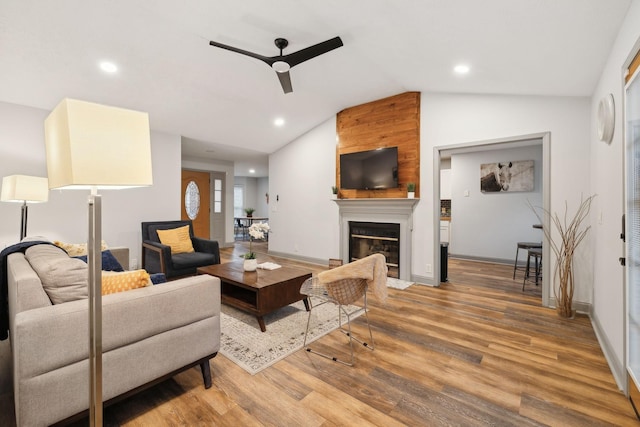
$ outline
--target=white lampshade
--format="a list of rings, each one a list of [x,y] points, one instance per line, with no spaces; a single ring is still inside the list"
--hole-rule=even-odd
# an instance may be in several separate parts
[[[50,114],[45,121],[45,140],[49,188],[61,188],[84,189],[94,188],[111,189],[152,185],[150,134],[148,114],[141,112],[70,99],[64,99]]]
[[[8,202],[27,202],[34,203],[47,201],[49,192],[48,179],[43,177],[28,176],[22,175],[11,175],[3,178],[0,200]]]

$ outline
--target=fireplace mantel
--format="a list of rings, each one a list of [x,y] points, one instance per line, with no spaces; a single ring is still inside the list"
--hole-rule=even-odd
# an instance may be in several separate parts
[[[339,207],[340,229],[340,257],[345,263],[349,262],[349,221],[396,223],[400,224],[400,279],[411,280],[411,239],[413,227],[413,210],[419,199],[399,198],[367,198],[365,199],[338,199],[334,200]]]
[[[398,198],[360,198],[358,199],[335,199],[334,202],[336,202],[342,211],[343,209],[353,211],[364,209],[366,210],[377,209],[382,209],[386,211],[401,212],[405,211],[412,212],[415,205],[420,199]]]

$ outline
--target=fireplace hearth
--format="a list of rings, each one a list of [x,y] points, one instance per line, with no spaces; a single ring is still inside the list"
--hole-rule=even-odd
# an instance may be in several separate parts
[[[351,262],[373,254],[379,253],[385,256],[388,269],[388,277],[399,278],[400,274],[399,268],[400,266],[400,223],[394,223],[360,222],[350,221],[349,224],[350,233],[349,246],[349,257]]]

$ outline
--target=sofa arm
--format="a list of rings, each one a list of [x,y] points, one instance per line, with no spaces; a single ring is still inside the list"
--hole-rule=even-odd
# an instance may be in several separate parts
[[[103,297],[103,354],[157,335],[220,315],[220,279],[207,275],[200,275],[162,284],[109,295]],[[21,312],[15,318],[15,336],[11,336],[14,353],[14,371],[19,380],[31,378],[86,360],[88,356],[88,300],[80,300]],[[211,354],[219,351],[219,329],[212,332],[211,341],[206,350]]]
[[[170,246],[148,240],[142,242],[142,252],[141,256],[142,260],[142,268],[146,270],[150,273],[163,273],[167,274],[167,269],[172,267],[171,254],[171,250]]]
[[[220,254],[218,241],[210,240],[196,237],[192,237],[192,241],[194,249],[197,252],[209,253],[214,255],[214,264],[220,264]]]

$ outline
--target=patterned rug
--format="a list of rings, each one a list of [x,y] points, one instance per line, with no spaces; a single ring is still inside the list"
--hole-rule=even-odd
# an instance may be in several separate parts
[[[414,284],[414,282],[411,282],[398,279],[389,277],[387,279],[387,287],[391,288],[404,290],[405,289]]]
[[[266,332],[261,332],[256,317],[223,304],[221,308],[221,344],[220,353],[253,375],[302,348],[308,315],[303,303],[300,301],[265,316]],[[312,314],[308,342],[312,342],[338,328],[338,307],[330,303],[314,307]],[[348,306],[348,311],[357,310],[356,306]],[[351,318],[357,318],[363,312],[359,312]]]

